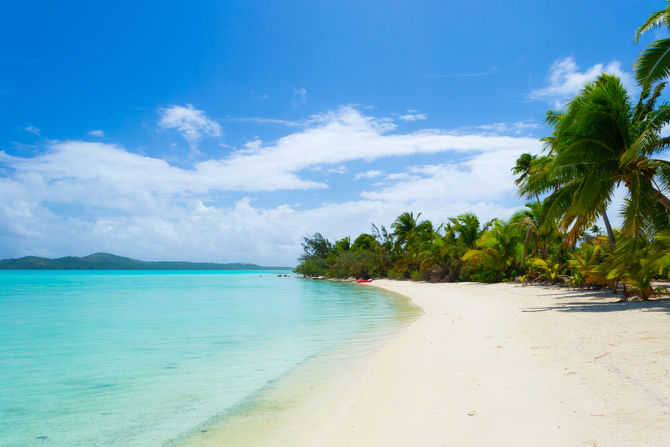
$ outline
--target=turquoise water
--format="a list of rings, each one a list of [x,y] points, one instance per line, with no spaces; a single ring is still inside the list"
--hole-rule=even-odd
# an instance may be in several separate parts
[[[349,284],[307,280],[294,277],[277,277],[278,272],[72,271],[0,271],[0,446],[70,446],[109,445],[142,446],[160,445],[183,436],[217,415],[223,415],[263,387],[320,353],[352,340],[372,340],[393,333],[408,317],[406,304],[375,289]]]

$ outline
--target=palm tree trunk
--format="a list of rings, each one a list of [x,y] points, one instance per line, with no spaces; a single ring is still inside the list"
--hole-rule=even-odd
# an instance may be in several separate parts
[[[609,244],[612,251],[614,251],[615,247],[615,240],[612,228],[609,220],[607,215],[605,211],[603,211],[602,215],[604,223],[606,228],[609,241]]]
[[[652,188],[653,192],[654,198],[659,202],[669,211],[670,211],[670,199],[669,199],[662,193],[654,188]]]

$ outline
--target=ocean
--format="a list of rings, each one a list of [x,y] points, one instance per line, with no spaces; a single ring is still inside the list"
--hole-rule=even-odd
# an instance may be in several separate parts
[[[279,271],[0,271],[0,446],[147,446],[174,445],[215,421],[223,421],[241,408],[252,412],[255,400],[268,387],[312,360],[336,351],[353,357],[373,351],[419,312],[401,298],[373,288],[347,283],[308,280]]]

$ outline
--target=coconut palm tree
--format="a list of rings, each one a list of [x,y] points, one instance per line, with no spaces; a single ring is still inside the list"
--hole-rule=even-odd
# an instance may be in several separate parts
[[[524,180],[529,175],[533,161],[538,157],[529,153],[523,153],[517,160],[515,165],[512,169],[512,173],[519,176],[515,179],[515,184],[517,185],[521,184]]]
[[[404,212],[390,225],[393,230],[393,234],[400,245],[405,246],[412,234],[416,231],[418,224],[418,220],[421,215],[419,212],[415,218],[413,212]]]
[[[489,281],[494,280],[498,280],[502,277],[509,275],[516,265],[517,249],[520,237],[515,224],[496,219],[493,222],[491,229],[485,232],[477,242],[476,247],[467,251],[460,259],[474,268],[478,268],[485,272],[489,273],[491,276],[485,279]]]
[[[550,192],[555,195],[566,191],[560,191],[566,182],[574,181],[574,175],[566,168],[561,169],[561,175],[557,175],[555,168],[555,153],[551,148],[556,146],[559,139],[554,131],[554,135],[542,139],[550,150],[550,154],[534,158],[527,176],[519,181],[518,195],[527,199],[534,197],[539,201],[539,194]],[[561,120],[565,117],[566,112],[560,111],[549,111],[547,114],[546,123],[556,128]],[[615,240],[614,233],[605,208],[600,213],[606,226],[610,247],[613,249],[615,245]],[[558,218],[560,211],[554,210],[553,216],[547,220],[542,230],[549,233],[557,228],[548,226],[549,222],[554,223]],[[574,244],[574,239],[570,241]]]
[[[575,243],[580,234],[602,215],[610,238],[610,244],[614,245],[613,233],[605,212],[618,185],[623,185],[629,190],[624,209],[624,231],[628,234],[642,233],[652,228],[667,228],[670,221],[670,201],[663,192],[670,183],[670,162],[648,158],[666,149],[670,143],[670,138],[660,137],[660,130],[670,119],[670,105],[656,106],[656,101],[665,85],[661,84],[654,89],[644,88],[639,102],[633,106],[624,87],[616,76],[603,74],[595,82],[587,84],[577,97],[570,102],[565,112],[548,112],[547,123],[555,128],[551,137],[545,139],[550,159],[536,174],[530,173],[525,192],[550,193],[543,203],[549,219],[556,219],[560,229],[567,231],[567,243]]]
[[[449,219],[450,223],[449,228],[456,238],[457,243],[466,250],[474,248],[481,235],[493,224],[489,222],[482,227],[477,216],[471,213],[466,213]]]
[[[523,153],[517,160],[515,166],[511,169],[513,173],[518,176],[515,179],[515,184],[520,187],[522,187],[526,184],[533,169],[533,164],[536,163],[538,156],[527,153]],[[534,195],[538,203],[540,202],[538,193]]]
[[[640,84],[648,86],[660,80],[667,78],[670,74],[670,39],[661,39],[652,42],[645,48],[637,59],[634,66],[635,75]],[[657,27],[663,27],[670,30],[670,0],[666,0],[666,7],[651,14],[642,26],[637,29],[635,33],[635,43],[637,44],[641,35]]]
[[[534,256],[538,255],[542,259],[546,260],[549,256],[551,247],[560,245],[563,236],[557,231],[555,222],[549,222],[543,225],[546,216],[543,211],[542,204],[538,202],[528,202],[524,208],[513,215],[510,222],[516,224],[518,230],[525,229],[525,236],[521,261],[522,265],[528,254]]]

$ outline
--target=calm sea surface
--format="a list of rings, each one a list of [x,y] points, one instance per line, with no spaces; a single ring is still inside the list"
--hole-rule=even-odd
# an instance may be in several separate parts
[[[277,276],[278,272],[254,271],[239,272],[147,271],[0,271],[0,446],[104,446],[108,445],[141,446],[161,445],[187,434],[217,415],[223,415],[265,386],[314,357],[343,344],[355,342],[363,350],[398,330],[415,312],[402,300],[369,287]]]

